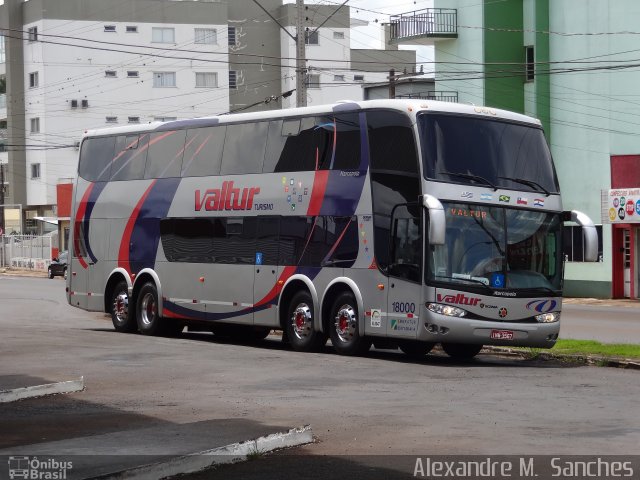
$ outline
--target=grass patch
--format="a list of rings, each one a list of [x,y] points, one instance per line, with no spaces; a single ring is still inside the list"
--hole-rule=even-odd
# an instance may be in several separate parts
[[[581,340],[559,339],[556,344],[549,352],[551,353],[579,355],[597,355],[607,357],[618,357],[640,359],[640,345],[632,344],[605,344],[591,340]]]

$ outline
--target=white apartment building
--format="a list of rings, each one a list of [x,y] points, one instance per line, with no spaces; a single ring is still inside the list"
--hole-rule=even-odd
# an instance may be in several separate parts
[[[280,98],[281,93],[295,88],[295,43],[282,28],[295,36],[296,6],[277,0],[259,0],[267,13],[250,0],[219,1],[171,0],[63,0],[6,0],[0,7],[0,75],[7,78],[6,108],[0,103],[0,121],[7,119],[6,144],[21,146],[0,154],[0,161],[6,160],[4,204],[20,205],[26,232],[39,233],[48,228],[35,218],[56,217],[57,184],[75,176],[79,141],[86,129],[219,114],[238,109],[271,109],[295,106],[297,97]],[[351,50],[350,45],[351,27],[366,24],[351,19],[349,7],[344,7],[309,5],[313,12],[306,20],[308,83],[307,103],[311,105],[363,97],[363,84],[385,82],[391,68],[401,71],[415,69],[415,51]]]

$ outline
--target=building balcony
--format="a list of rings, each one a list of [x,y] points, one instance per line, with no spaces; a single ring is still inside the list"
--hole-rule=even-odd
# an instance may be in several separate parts
[[[431,91],[425,92],[410,93],[398,95],[394,98],[418,99],[431,100],[458,103],[458,92],[452,91]]]
[[[390,17],[390,33],[389,42],[392,44],[415,45],[433,45],[435,41],[440,40],[458,38],[457,27],[457,9],[428,8],[422,10],[396,15]]]

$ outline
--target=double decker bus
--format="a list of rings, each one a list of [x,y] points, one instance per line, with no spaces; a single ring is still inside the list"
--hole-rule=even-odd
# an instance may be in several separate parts
[[[485,344],[551,348],[558,338],[563,277],[562,226],[568,220],[583,226],[585,260],[596,261],[598,241],[594,224],[581,212],[564,212],[552,159],[539,121],[523,115],[487,108],[420,100],[377,100],[264,112],[220,116],[90,131],[82,139],[72,218],[72,252],[67,287],[68,303],[85,310],[110,312],[116,331],[171,335],[186,327],[248,338],[263,338],[272,330],[280,330],[293,349],[306,352],[319,349],[329,340],[339,354],[361,354],[373,345],[399,348],[410,356],[424,356],[437,343],[453,357],[474,357]]]

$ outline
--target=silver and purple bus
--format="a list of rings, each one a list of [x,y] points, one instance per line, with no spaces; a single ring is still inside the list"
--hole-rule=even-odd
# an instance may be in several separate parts
[[[272,330],[280,330],[293,349],[306,352],[319,349],[329,340],[339,354],[361,354],[374,346],[398,348],[410,356],[424,356],[437,343],[452,357],[473,358],[485,344],[552,348],[558,336],[563,284],[562,225],[568,220],[582,225],[585,259],[596,261],[598,241],[594,224],[581,212],[564,212],[552,159],[539,121],[523,115],[487,108],[420,100],[377,100],[264,112],[220,116],[88,131],[82,140],[72,216],[70,273],[67,286],[68,303],[83,309],[110,313],[116,331],[158,335],[178,334],[185,327],[248,339],[263,338]]]

